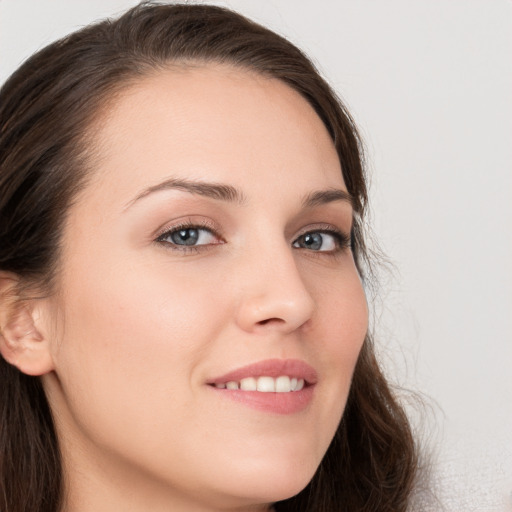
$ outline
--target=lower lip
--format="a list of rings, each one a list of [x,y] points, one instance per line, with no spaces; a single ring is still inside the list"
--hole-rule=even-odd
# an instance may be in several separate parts
[[[280,393],[274,392],[266,392],[221,389],[209,385],[212,390],[222,396],[257,410],[277,414],[292,414],[300,412],[306,408],[311,401],[313,394],[314,385],[309,385],[298,391]]]

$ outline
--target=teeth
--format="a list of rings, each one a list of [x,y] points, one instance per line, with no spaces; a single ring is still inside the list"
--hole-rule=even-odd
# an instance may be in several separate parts
[[[264,392],[275,392],[275,381],[272,377],[268,377],[264,376],[265,377],[259,377],[257,381],[257,391]]]
[[[275,386],[275,391],[278,392],[289,392],[291,391],[291,387],[290,378],[287,376],[281,376],[276,379]]]
[[[240,381],[240,389],[246,391],[256,391],[257,389],[257,383],[256,379],[252,377],[247,377],[249,378],[245,378]]]
[[[269,392],[276,392],[281,393],[299,391],[304,387],[305,383],[304,379],[291,378],[288,376],[280,376],[275,379],[268,376],[262,376],[258,378],[250,377],[242,379],[240,382],[232,381],[225,383],[216,383],[214,387],[221,389],[250,391]]]

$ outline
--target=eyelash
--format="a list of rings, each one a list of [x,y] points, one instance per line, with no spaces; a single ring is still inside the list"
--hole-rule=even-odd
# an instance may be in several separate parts
[[[211,249],[213,245],[221,245],[225,242],[214,227],[209,222],[197,222],[187,221],[168,228],[157,235],[155,242],[163,245],[169,250],[184,253],[197,253]],[[316,256],[322,255],[327,256],[335,256],[347,249],[352,248],[352,240],[350,236],[343,232],[329,225],[321,225],[311,229],[302,232],[293,240],[292,245],[296,243],[300,238],[310,234],[318,233],[331,235],[334,239],[336,244],[336,249],[329,251],[320,251],[310,250],[306,248],[296,247],[295,248],[307,251]],[[165,239],[178,231],[187,229],[204,230],[209,232],[222,242],[211,244],[205,244],[190,246],[181,245],[166,241]]]
[[[316,227],[313,229],[309,229],[299,234],[291,244],[295,244],[300,238],[310,234],[318,233],[331,235],[334,239],[336,246],[334,250],[328,251],[320,251],[310,250],[306,248],[298,248],[308,252],[315,256],[319,256],[323,255],[328,256],[335,256],[347,249],[352,249],[352,241],[351,236],[340,230],[335,228],[330,225],[321,225]]]
[[[155,242],[159,243],[165,246],[168,250],[181,252],[182,253],[198,253],[202,251],[207,250],[213,245],[219,245],[225,242],[224,241],[215,228],[209,223],[205,221],[200,222],[186,221],[171,227],[166,227],[164,231],[157,235]],[[215,244],[206,244],[194,246],[188,246],[176,244],[166,241],[165,238],[170,237],[173,233],[187,229],[206,230],[212,234],[216,238],[222,240],[222,242]]]

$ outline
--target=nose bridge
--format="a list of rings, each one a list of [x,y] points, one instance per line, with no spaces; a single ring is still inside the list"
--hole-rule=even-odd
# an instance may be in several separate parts
[[[274,328],[284,332],[291,332],[307,322],[313,313],[315,305],[311,295],[296,263],[292,248],[282,235],[271,234],[267,232],[256,238],[250,246],[246,248],[246,253],[244,257],[244,265],[238,314],[238,322],[244,330],[260,329],[264,326]]]

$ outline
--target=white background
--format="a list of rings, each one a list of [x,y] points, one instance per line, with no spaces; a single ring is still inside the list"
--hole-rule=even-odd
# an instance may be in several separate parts
[[[234,0],[224,3],[283,34],[307,51],[347,103],[366,138],[372,182],[372,221],[378,240],[394,265],[394,275],[384,275],[379,336],[380,350],[393,380],[425,394],[430,411],[423,420],[423,435],[435,449],[433,479],[440,503],[423,509],[453,512],[502,512],[512,510],[512,4],[511,0],[382,0],[315,0]],[[0,0],[0,79],[1,83],[32,52],[58,37],[93,20],[118,12],[137,2],[124,0]]]

